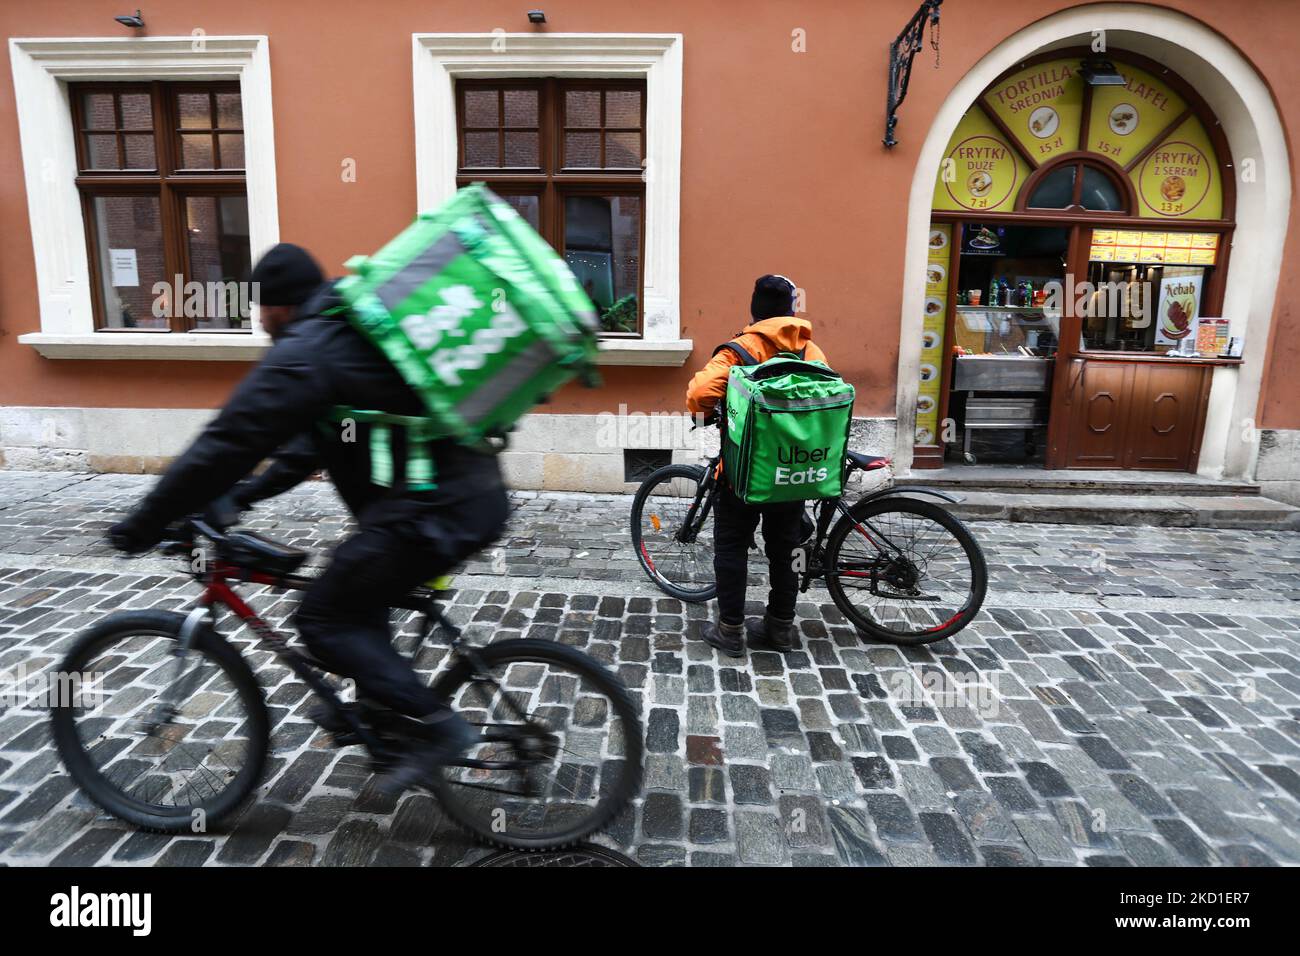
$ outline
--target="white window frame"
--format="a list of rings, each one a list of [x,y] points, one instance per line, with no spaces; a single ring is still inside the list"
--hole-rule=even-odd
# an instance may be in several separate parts
[[[256,360],[270,343],[253,316],[252,334],[199,332],[95,332],[90,273],[81,203],[75,182],[78,172],[68,84],[75,81],[239,80],[244,123],[250,243],[254,261],[279,239],[268,43],[266,36],[208,36],[198,33],[183,37],[105,38],[11,38],[9,42],[35,263],[41,332],[20,335],[18,339],[49,358],[118,359]]]
[[[455,81],[459,78],[558,77],[640,78],[646,81],[646,190],[642,337],[638,338],[601,340],[601,364],[622,365],[682,366],[693,348],[692,340],[681,338],[679,226],[680,222],[682,94],[682,34],[513,34],[499,31],[492,33],[413,33],[413,61],[417,196],[419,210],[432,208],[455,192],[458,168]]]

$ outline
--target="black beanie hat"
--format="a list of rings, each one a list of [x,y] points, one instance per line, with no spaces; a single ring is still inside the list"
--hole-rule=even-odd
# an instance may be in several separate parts
[[[796,288],[789,279],[779,275],[767,274],[757,279],[751,301],[751,316],[756,321],[773,317],[794,315]]]
[[[278,306],[284,305],[293,306],[301,305],[325,280],[323,272],[308,252],[299,246],[289,243],[279,243],[263,255],[251,272],[251,280],[254,284],[253,298],[259,305]]]

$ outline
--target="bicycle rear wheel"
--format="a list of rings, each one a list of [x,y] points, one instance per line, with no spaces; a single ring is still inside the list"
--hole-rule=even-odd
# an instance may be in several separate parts
[[[85,633],[68,652],[58,671],[61,684],[50,703],[52,732],[58,751],[71,777],[90,798],[109,813],[139,827],[166,832],[202,832],[239,805],[259,781],[268,750],[269,728],[266,708],[255,676],[235,649],[210,629],[200,628],[183,663],[174,655],[185,617],[172,612],[138,611],[114,614]]]
[[[859,630],[879,640],[900,645],[916,645],[937,642],[963,629],[981,608],[987,585],[987,569],[982,551],[970,532],[957,518],[933,503],[904,498],[883,498],[859,503],[850,509],[852,520],[842,517],[832,530],[826,547],[826,582],[834,603]]]
[[[432,780],[433,789],[449,816],[484,841],[516,849],[537,850],[568,846],[609,825],[639,792],[642,773],[643,735],[636,707],[621,681],[596,662],[576,649],[547,641],[525,639],[504,641],[474,650],[479,670],[468,655],[460,657],[433,688],[469,722],[481,725],[484,739],[467,754],[478,766],[443,766]]]
[[[656,470],[641,484],[634,498],[631,515],[632,543],[642,567],[657,586],[666,593],[681,600],[694,603],[705,602],[716,596],[716,583],[713,566],[713,531],[711,502],[707,491],[693,522],[696,530],[689,541],[680,541],[679,537],[706,473],[705,467],[673,463]]]

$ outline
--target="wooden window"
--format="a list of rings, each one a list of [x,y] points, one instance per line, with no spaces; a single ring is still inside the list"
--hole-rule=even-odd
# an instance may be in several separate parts
[[[154,83],[70,84],[79,173],[76,182],[82,201],[92,279],[92,295],[98,331],[247,331],[251,328],[246,290],[251,266],[241,101],[238,83]]]
[[[1027,198],[1025,208],[1031,210],[1047,209],[1054,210],[1078,209],[1095,212],[1131,213],[1130,189],[1110,171],[1096,164],[1083,161],[1069,161],[1045,168],[1035,173],[1026,187]]]
[[[645,192],[643,165],[645,154],[645,82],[633,81],[538,79],[534,80],[463,80],[456,85],[458,128],[458,186],[481,180],[506,200],[565,258],[597,307],[605,335],[637,336],[641,331]]]

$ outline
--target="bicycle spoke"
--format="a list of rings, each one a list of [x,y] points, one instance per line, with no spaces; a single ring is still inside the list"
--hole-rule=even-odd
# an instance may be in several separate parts
[[[457,766],[445,768],[441,794],[459,817],[468,817],[472,829],[518,840],[541,839],[569,821],[592,813],[604,794],[627,771],[622,768],[624,726],[612,701],[581,675],[551,662],[508,663],[492,670],[493,685],[478,680],[461,687],[450,702],[471,721],[484,721],[489,739],[469,752],[466,761],[508,763],[512,766]]]
[[[641,501],[638,515],[639,555],[652,577],[666,585],[688,592],[706,592],[713,587],[712,552],[712,516],[707,496],[696,509],[698,479],[674,476],[662,480],[652,488]],[[689,541],[678,540],[690,520],[694,538]]]
[[[866,534],[849,534],[841,544],[834,568],[830,570],[845,598],[875,625],[899,636],[918,636],[940,628],[961,614],[973,599],[974,583],[970,563],[960,541],[942,524],[926,516],[904,510],[884,510],[860,522],[859,529],[866,528]],[[879,541],[888,542],[888,550],[868,552],[864,544],[875,550]]]
[[[250,750],[249,742],[235,734],[246,720],[231,708],[243,709],[238,691],[217,663],[193,647],[186,659],[166,660],[175,641],[159,634],[123,634],[85,665],[86,673],[100,675],[95,688],[100,697],[92,706],[82,702],[73,708],[73,725],[82,747],[101,777],[122,795],[144,806],[165,810],[199,807],[220,796],[239,773]],[[228,733],[210,733],[230,725]]]

